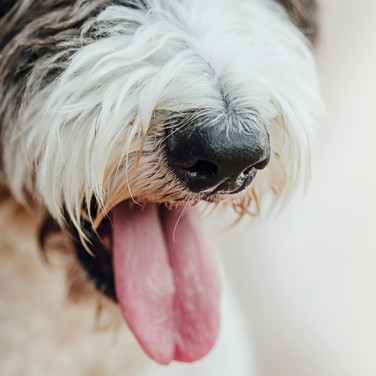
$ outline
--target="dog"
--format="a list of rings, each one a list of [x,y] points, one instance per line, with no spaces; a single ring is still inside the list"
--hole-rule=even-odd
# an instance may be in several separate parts
[[[232,207],[239,216],[254,214],[285,201],[309,175],[310,149],[321,105],[311,45],[316,29],[316,3],[310,0],[2,0],[0,8],[1,245],[1,373],[5,375],[105,375],[228,375],[247,376],[255,374],[240,312],[225,281],[223,287],[199,212],[218,205]]]

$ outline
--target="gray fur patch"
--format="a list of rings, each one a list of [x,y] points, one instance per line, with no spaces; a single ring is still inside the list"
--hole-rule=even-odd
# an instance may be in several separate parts
[[[318,8],[316,0],[276,0],[280,3],[285,7],[291,18],[299,29],[312,41],[314,41],[317,33],[317,13]]]
[[[6,1],[2,0],[0,8],[0,130],[11,125],[18,113],[33,95],[55,79],[66,67],[71,56],[80,48],[105,35],[100,34],[101,25],[93,22],[95,16],[108,6],[114,4],[137,8],[145,8],[145,3],[140,0],[98,0],[94,1],[80,0],[28,0]],[[91,27],[86,27],[87,23],[93,23]]]

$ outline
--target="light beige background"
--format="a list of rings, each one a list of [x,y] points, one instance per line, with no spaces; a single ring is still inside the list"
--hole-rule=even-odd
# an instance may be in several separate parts
[[[253,338],[260,376],[376,376],[376,102],[376,0],[321,0],[321,37],[318,47],[318,66],[327,113],[319,135],[318,150],[315,158],[311,184],[303,204],[297,200],[290,205],[277,220],[249,226],[245,224],[227,233],[218,235],[219,243],[232,280],[236,286],[250,323],[249,332]]]

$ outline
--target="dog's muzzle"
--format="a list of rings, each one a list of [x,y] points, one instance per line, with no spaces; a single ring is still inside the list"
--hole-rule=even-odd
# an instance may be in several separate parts
[[[190,191],[198,193],[203,192],[210,194],[232,194],[240,192],[250,184],[256,175],[257,171],[266,167],[270,159],[270,147],[269,136],[264,126],[253,127],[245,132],[238,129],[221,128],[214,125],[203,127],[190,126],[176,129],[168,129],[166,147],[169,164],[177,177]]]

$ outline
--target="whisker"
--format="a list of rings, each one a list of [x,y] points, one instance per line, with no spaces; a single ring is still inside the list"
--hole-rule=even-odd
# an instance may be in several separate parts
[[[188,200],[185,204],[183,209],[178,218],[175,224],[173,232],[173,240],[175,243],[175,235],[177,228],[178,225],[181,219],[186,213],[188,210],[189,205],[190,207],[191,200]]]

